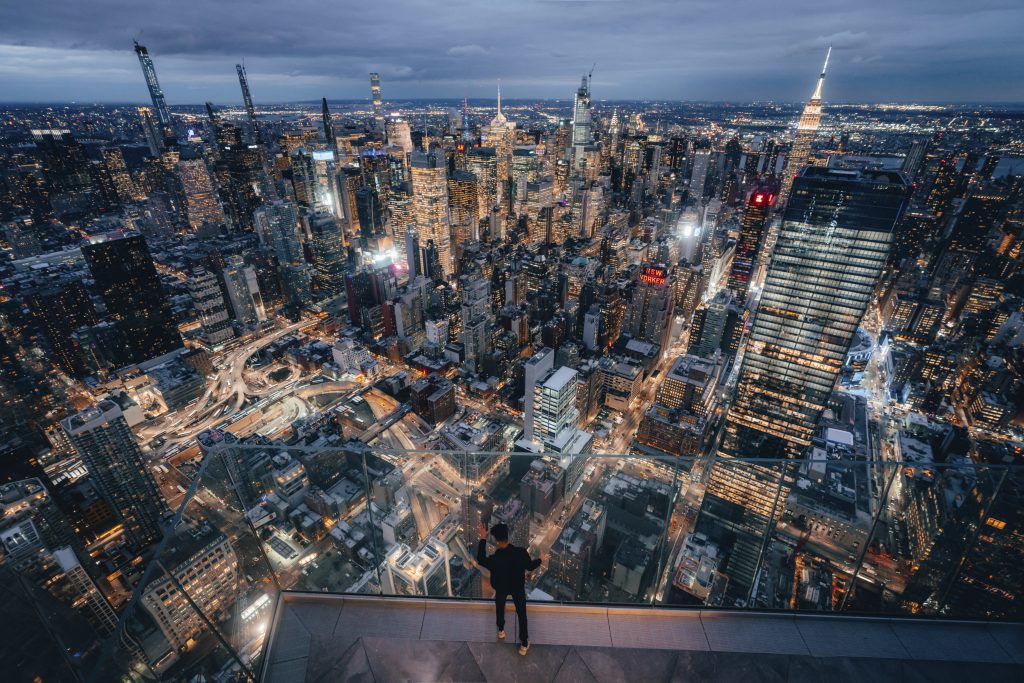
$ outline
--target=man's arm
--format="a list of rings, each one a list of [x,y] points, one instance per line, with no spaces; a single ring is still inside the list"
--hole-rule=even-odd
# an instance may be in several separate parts
[[[486,551],[486,538],[481,538],[478,544],[476,556],[476,560],[477,564],[488,569],[491,569],[492,558],[487,556]]]
[[[539,558],[534,559],[530,557],[528,551],[524,549],[523,554],[525,559],[526,567],[526,571],[532,571],[538,568],[541,564],[542,560]]]

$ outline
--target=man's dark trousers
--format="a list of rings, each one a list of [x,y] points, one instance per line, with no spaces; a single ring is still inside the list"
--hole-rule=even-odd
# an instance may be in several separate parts
[[[506,601],[508,597],[512,598],[516,611],[518,622],[518,633],[520,643],[524,644],[529,643],[525,591],[510,592],[496,591],[495,598],[497,624],[498,630],[504,630],[505,626],[505,611]]]

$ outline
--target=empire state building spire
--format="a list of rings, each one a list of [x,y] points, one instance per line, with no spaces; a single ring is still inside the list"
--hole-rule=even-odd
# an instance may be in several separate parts
[[[784,204],[788,198],[793,183],[793,179],[808,162],[812,145],[817,134],[820,123],[822,106],[821,101],[822,91],[831,52],[831,45],[828,50],[823,68],[811,97],[804,108],[798,124],[795,138],[784,170],[779,205]]]
[[[826,74],[830,57],[832,47],[830,46],[828,49],[823,67],[815,89],[811,97],[812,101],[816,100],[820,102],[821,98],[822,90]]]

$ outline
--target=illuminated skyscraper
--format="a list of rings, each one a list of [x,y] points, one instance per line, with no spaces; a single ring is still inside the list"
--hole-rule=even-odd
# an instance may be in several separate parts
[[[823,85],[831,51],[830,46],[815,89],[810,99],[805,106],[799,121],[795,138],[783,174],[782,187],[780,193],[780,203],[785,205],[790,193],[794,179],[801,169],[809,161],[812,145],[817,134],[820,123],[822,107],[821,101]]]
[[[231,610],[238,595],[241,584],[238,558],[227,536],[205,523],[200,526],[179,528],[157,561],[163,571],[145,588],[140,603],[152,617],[174,652],[186,651],[190,642],[199,638],[207,629],[208,620],[225,619]]]
[[[416,152],[411,155],[411,164],[413,199],[413,219],[420,244],[426,244],[432,240],[439,254],[440,263],[446,274],[452,274],[454,265],[452,254],[448,205],[447,182],[444,158],[434,153],[427,154]]]
[[[794,184],[740,370],[735,398],[727,416],[717,461],[710,476],[697,527],[715,541],[732,547],[725,568],[732,597],[746,599],[759,569],[766,534],[782,509],[787,480],[779,464],[729,466],[731,457],[783,459],[802,457],[812,438],[888,256],[894,229],[902,211],[908,185],[899,173],[808,167],[801,172]]]
[[[244,103],[254,139],[259,140],[259,127],[247,79],[247,75],[243,64],[236,64],[236,68],[243,97]]]
[[[151,156],[156,157],[160,156],[163,149],[163,143],[162,136],[158,131],[152,117],[151,110],[146,107],[139,107],[138,110],[143,130]]]
[[[105,172],[116,195],[117,199],[120,203],[129,203],[145,196],[140,196],[127,168],[122,151],[119,147],[110,147],[102,149],[103,164]]]
[[[104,400],[65,419],[61,423],[89,471],[89,477],[98,492],[123,523],[125,539],[134,548],[138,550],[158,540],[161,535],[161,515],[164,509],[160,496],[145,459],[118,404],[110,400]]]
[[[696,151],[693,156],[693,164],[689,189],[689,198],[698,203],[702,203],[704,198],[706,181],[708,174],[711,152],[707,149]]]
[[[92,236],[82,247],[82,253],[109,315],[115,320],[125,344],[123,359],[124,364],[136,363],[168,353],[183,346],[168,298],[164,291],[145,240],[140,234],[112,234]]]
[[[401,148],[407,154],[415,151],[415,147],[412,141],[411,128],[408,121],[396,116],[392,116],[386,121],[385,125],[386,137],[389,144],[396,145]]]
[[[33,141],[44,163],[51,207],[56,215],[72,219],[87,217],[94,214],[101,205],[102,199],[99,186],[94,182],[90,163],[86,149],[68,129],[32,129],[31,133]]]
[[[228,298],[236,321],[248,325],[267,319],[265,312],[255,270],[252,266],[246,266],[241,256],[233,256],[228,259],[228,263],[222,274],[225,282]]]
[[[478,179],[472,172],[456,170],[448,179],[448,187],[451,221],[455,239],[458,244],[471,240],[479,239],[479,212]]]
[[[622,332],[627,333],[637,340],[659,345],[661,354],[666,351],[671,330],[675,303],[674,290],[674,279],[669,268],[663,264],[647,263],[640,266],[633,292],[632,300],[624,322]]]
[[[511,157],[513,145],[515,124],[508,121],[507,117],[501,111],[501,94],[499,81],[497,93],[497,108],[496,113],[487,126],[485,133],[487,144],[495,149],[497,179],[500,188],[507,182],[510,172]],[[505,204],[499,196],[497,204]]]
[[[573,108],[572,131],[572,144],[574,156],[577,161],[577,167],[583,158],[583,147],[593,144],[593,134],[590,107],[591,101],[589,77],[584,76],[580,86],[575,95]]]
[[[374,122],[378,130],[383,128],[384,122],[381,91],[380,78],[379,73],[371,72],[370,75],[373,116]]]
[[[75,331],[84,326],[95,325],[98,321],[98,316],[84,284],[78,279],[69,279],[59,282],[48,282],[44,285],[27,291],[25,295],[25,301],[37,326],[45,334],[52,352],[50,360],[71,376],[80,376],[87,373],[80,351],[71,336]]]
[[[309,229],[311,237],[310,245],[314,261],[315,275],[319,298],[327,298],[337,296],[344,292],[344,279],[347,260],[340,221],[327,212],[318,212],[309,219]]]
[[[216,192],[205,161],[201,159],[189,159],[178,162],[177,171],[181,182],[185,200],[185,211],[189,226],[195,230],[200,228],[205,224],[220,226],[225,223],[225,218]]]
[[[496,150],[492,147],[476,147],[468,151],[466,159],[467,170],[477,177],[478,216],[482,218],[490,215],[491,209],[498,203],[498,171]]]
[[[234,331],[230,324],[227,309],[217,277],[203,268],[196,268],[189,281],[189,292],[201,325],[203,342],[211,346],[219,346],[228,340],[234,337]]]
[[[295,205],[284,201],[275,201],[265,205],[256,212],[256,220],[258,227],[267,237],[273,248],[288,302],[294,306],[304,306],[311,301],[310,274],[305,262],[301,241],[298,231],[298,218]]]
[[[165,138],[171,138],[175,137],[173,126],[163,92],[158,81],[153,62],[145,46],[140,45],[137,41],[133,41],[135,51],[138,57],[158,120]]]
[[[747,202],[741,225],[740,235],[736,245],[732,267],[728,276],[728,286],[735,296],[736,300],[742,304],[746,298],[751,279],[758,261],[759,251],[765,236],[765,231],[776,196],[769,187],[759,186],[753,190]]]
[[[397,595],[410,595],[451,597],[451,576],[449,564],[450,554],[447,544],[436,538],[430,536],[420,549],[414,551],[402,543],[396,544],[385,558],[382,579],[383,588],[386,593]]]

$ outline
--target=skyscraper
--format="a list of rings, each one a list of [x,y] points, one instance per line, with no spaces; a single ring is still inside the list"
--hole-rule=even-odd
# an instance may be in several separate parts
[[[479,238],[479,215],[478,179],[474,174],[468,171],[457,170],[448,177],[449,208],[452,226],[456,242],[460,244],[470,240],[475,240]]]
[[[309,219],[309,227],[311,238],[310,244],[314,262],[316,283],[319,298],[330,298],[340,295],[344,290],[345,269],[347,261],[340,221],[327,212],[318,212]]]
[[[322,123],[324,131],[324,136],[329,150],[336,151],[337,147],[337,143],[331,118],[331,115],[326,97],[322,98]]]
[[[572,141],[573,153],[578,167],[583,158],[583,147],[593,144],[593,134],[590,107],[591,100],[590,89],[590,78],[584,75],[580,86],[574,97],[572,128]]]
[[[298,231],[298,219],[295,204],[279,200],[266,204],[256,212],[256,221],[272,246],[276,257],[286,297],[291,305],[301,307],[311,302],[310,274],[305,262],[302,246]]]
[[[534,441],[534,407],[533,394],[537,381],[552,368],[555,354],[553,349],[546,347],[529,357],[524,366],[525,383],[524,404],[524,440],[530,442]]]
[[[228,340],[234,337],[234,331],[230,324],[227,309],[219,283],[215,275],[203,268],[196,268],[189,282],[189,292],[191,297],[202,328],[202,338],[205,343],[211,346],[219,346]]]
[[[247,79],[247,74],[243,64],[236,64],[236,68],[243,97],[244,103],[254,139],[259,140],[259,130],[258,123]]]
[[[415,151],[415,146],[412,140],[412,136],[410,124],[408,120],[395,116],[390,116],[385,123],[385,130],[387,142],[391,145],[395,145],[400,147],[406,155]]]
[[[736,245],[732,267],[728,276],[728,286],[741,304],[745,301],[750,283],[757,265],[760,248],[765,237],[765,231],[775,199],[774,193],[767,186],[759,186],[750,194],[742,220],[739,238]]]
[[[185,199],[185,211],[188,223],[194,230],[201,228],[206,224],[221,226],[226,222],[221,205],[205,162],[201,159],[179,160],[177,169]]]
[[[125,539],[134,549],[139,550],[158,540],[161,535],[160,521],[163,510],[163,503],[143,455],[137,444],[119,405],[111,400],[104,400],[64,419],[61,423],[89,470],[89,476],[98,492],[123,522]]]
[[[511,157],[513,145],[515,124],[509,121],[501,110],[501,94],[499,82],[497,93],[497,106],[496,113],[487,126],[485,132],[487,144],[495,149],[497,180],[500,189],[509,180]],[[502,197],[498,197],[498,203],[507,207],[507,203]]]
[[[145,240],[140,234],[111,234],[92,236],[82,247],[82,253],[96,286],[105,304],[109,316],[114,319],[125,343],[124,364],[136,363],[168,353],[183,346],[171,309],[169,300],[164,291]]]
[[[378,130],[383,129],[384,121],[382,102],[380,79],[379,73],[371,72],[370,77],[373,114],[374,123]]]
[[[704,195],[706,182],[711,154],[710,150],[699,150],[694,153],[693,158],[693,164],[691,178],[689,185],[689,198],[698,203],[702,203]]]
[[[53,282],[26,292],[25,298],[36,326],[43,331],[54,355],[50,359],[69,375],[77,377],[87,373],[85,363],[71,335],[81,327],[96,324],[98,320],[97,313],[83,283],[75,278],[59,282]]]
[[[221,619],[230,613],[239,592],[241,581],[238,558],[227,536],[207,525],[179,528],[161,556],[155,559],[164,571],[146,587],[141,598],[141,604],[152,617],[174,651],[186,651],[190,641],[198,638],[207,628],[207,621],[200,616],[199,610],[209,619]]]
[[[222,272],[229,301],[235,320],[246,325],[251,325],[266,319],[266,316],[255,270],[252,266],[247,266],[239,255],[228,258],[227,266]]]
[[[99,188],[93,181],[90,162],[85,148],[68,129],[33,129],[30,133],[44,163],[51,207],[58,217],[74,219],[90,216],[99,208],[101,201]]]
[[[632,301],[625,320],[622,331],[631,335],[634,339],[659,345],[661,354],[666,351],[671,330],[675,303],[674,288],[674,277],[669,269],[663,264],[647,263],[640,266],[637,273],[637,281],[634,285]]]
[[[727,416],[717,462],[712,470],[696,528],[719,543],[732,546],[725,570],[729,577],[729,590],[734,598],[746,599],[757,573],[766,534],[781,510],[786,479],[779,464],[730,466],[730,458],[783,459],[801,457],[809,445],[886,260],[907,191],[906,181],[896,172],[807,167],[795,181],[740,370],[735,398]]]
[[[432,241],[437,248],[441,265],[447,275],[453,272],[454,262],[452,257],[450,227],[448,208],[447,182],[444,157],[432,152],[427,154],[416,152],[411,155],[411,164],[413,199],[413,217],[417,234],[422,245]]]
[[[821,96],[831,50],[830,46],[814,92],[804,108],[799,121],[795,138],[783,174],[782,186],[780,192],[780,203],[785,204],[789,196],[795,177],[810,158],[811,148],[819,128],[822,108]]]
[[[174,130],[163,92],[158,80],[153,62],[145,46],[140,45],[137,41],[133,41],[135,51],[138,57],[152,101],[164,138],[175,138]]]

